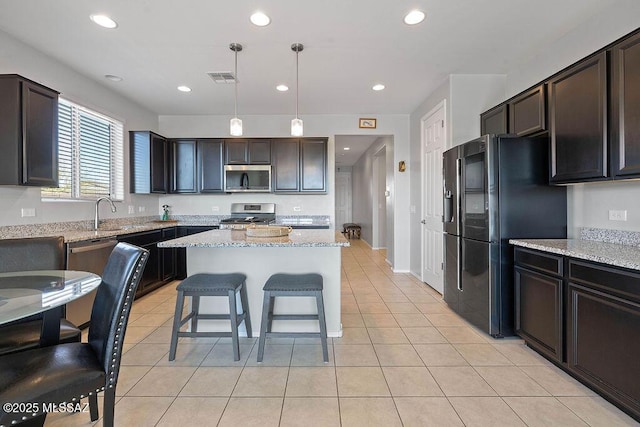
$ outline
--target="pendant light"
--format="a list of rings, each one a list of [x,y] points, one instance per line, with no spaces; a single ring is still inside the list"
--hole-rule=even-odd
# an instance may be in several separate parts
[[[298,62],[298,57],[299,53],[303,50],[304,46],[299,43],[295,43],[291,45],[291,49],[296,53],[296,117],[291,122],[291,136],[303,136],[303,122],[298,116],[298,101],[299,91]]]
[[[242,120],[238,118],[237,109],[237,91],[238,75],[237,71],[238,67],[237,62],[238,52],[242,51],[242,45],[238,43],[231,43],[229,47],[231,50],[235,52],[235,69],[234,80],[235,100],[234,117],[230,121],[230,134],[233,136],[242,136],[243,132],[242,124]]]

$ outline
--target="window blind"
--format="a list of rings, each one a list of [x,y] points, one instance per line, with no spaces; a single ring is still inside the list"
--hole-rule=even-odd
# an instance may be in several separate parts
[[[104,196],[110,197],[114,200],[124,200],[123,145],[123,125],[118,121],[61,98],[59,102],[58,134],[59,154],[59,187],[42,189],[42,198],[67,199],[94,199]]]

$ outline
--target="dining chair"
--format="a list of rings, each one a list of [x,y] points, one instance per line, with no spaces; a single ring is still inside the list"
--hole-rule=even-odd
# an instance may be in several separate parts
[[[62,236],[48,237],[9,239],[0,239],[0,273],[18,271],[41,270],[65,270],[65,260],[64,241]],[[0,327],[0,355],[36,348],[40,346],[43,315],[39,314],[5,324]],[[81,331],[72,323],[65,319],[61,319],[60,324],[59,342],[63,343],[72,342],[79,342],[81,338]]]
[[[87,343],[66,343],[0,356],[0,403],[3,408],[0,412],[0,427],[40,418],[44,424],[47,405],[64,402],[73,404],[85,397],[89,398],[91,421],[98,420],[97,392],[104,392],[103,413],[103,426],[110,427],[114,426],[115,393],[121,358],[123,341],[134,296],[149,254],[147,250],[125,243],[118,243],[109,258],[93,306]],[[38,403],[37,412],[4,413],[5,403]]]

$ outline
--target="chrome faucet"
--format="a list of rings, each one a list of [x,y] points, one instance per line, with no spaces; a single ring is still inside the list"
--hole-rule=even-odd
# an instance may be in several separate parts
[[[96,200],[95,207],[94,226],[94,230],[98,230],[99,226],[99,204],[102,200],[106,200],[110,203],[111,207],[111,210],[114,214],[116,211],[116,207],[113,201],[108,197],[101,197]]]

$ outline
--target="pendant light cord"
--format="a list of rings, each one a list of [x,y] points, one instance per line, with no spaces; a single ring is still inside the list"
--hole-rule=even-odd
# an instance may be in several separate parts
[[[296,119],[298,119],[298,111],[299,85],[299,63],[298,61],[299,51],[300,50],[296,49]]]
[[[235,118],[237,118],[237,89],[238,77],[237,73],[238,65],[237,67],[238,57],[238,50],[234,48],[235,56],[235,80],[234,84],[235,98],[235,103],[234,108]]]

